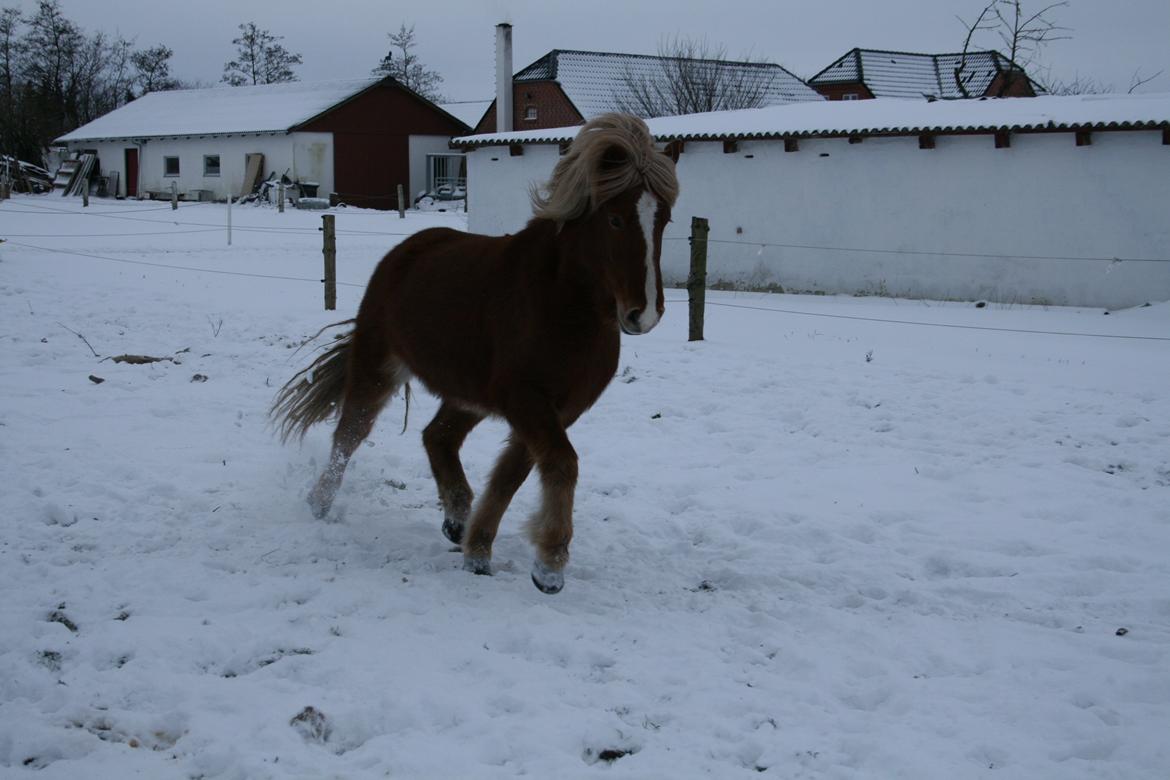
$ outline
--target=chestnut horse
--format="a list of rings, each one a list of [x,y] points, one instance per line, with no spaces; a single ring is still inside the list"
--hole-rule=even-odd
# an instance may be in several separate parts
[[[387,253],[372,275],[350,332],[289,381],[276,397],[272,412],[285,440],[340,411],[330,459],[307,501],[318,518],[328,514],[351,455],[370,432],[380,410],[404,383],[415,377],[442,402],[422,436],[444,514],[442,529],[449,540],[462,545],[465,570],[490,575],[492,546],[503,513],[535,464],[542,483],[542,501],[526,530],[537,551],[531,578],[542,592],[557,593],[563,586],[563,571],[568,560],[578,459],[565,430],[594,404],[617,371],[621,332],[635,336],[652,330],[664,312],[660,258],[662,234],[679,190],[672,160],[656,150],[644,121],[630,115],[606,114],[586,123],[559,161],[545,189],[531,192],[535,215],[518,234],[492,237],[439,228],[418,232]],[[512,433],[472,513],[473,496],[458,454],[466,436],[488,414],[505,419]]]

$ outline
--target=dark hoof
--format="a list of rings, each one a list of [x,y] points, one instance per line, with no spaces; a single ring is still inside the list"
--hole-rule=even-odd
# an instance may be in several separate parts
[[[463,523],[458,523],[450,518],[445,518],[442,527],[442,532],[446,538],[456,545],[460,545],[462,543],[464,528]]]
[[[490,559],[486,558],[477,558],[465,557],[463,565],[463,570],[479,575],[492,575],[492,571]]]
[[[534,562],[532,573],[532,580],[535,586],[542,592],[546,594],[557,594],[564,588],[564,577],[563,570],[553,570],[544,565],[540,560]]]
[[[332,499],[323,498],[315,493],[311,493],[306,500],[306,502],[310,508],[312,515],[319,520],[325,519],[329,513],[332,505]]]

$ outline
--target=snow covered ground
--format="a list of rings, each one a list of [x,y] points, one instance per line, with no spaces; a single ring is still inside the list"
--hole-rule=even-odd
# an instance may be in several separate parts
[[[224,205],[132,204],[18,196],[0,211],[0,546],[0,776],[16,778],[538,777],[721,778],[1166,778],[1170,752],[1170,303],[1114,312],[887,300],[711,293],[705,343],[687,344],[685,293],[669,290],[667,318],[653,334],[625,339],[619,378],[570,433],[581,458],[573,556],[563,594],[545,597],[529,583],[530,550],[519,529],[537,494],[526,484],[503,523],[494,578],[470,576],[445,540],[419,435],[436,403],[418,392],[403,436],[402,403],[394,402],[351,467],[330,523],[313,520],[302,499],[327,453],[329,429],[314,430],[301,447],[281,447],[266,425],[272,394],[310,355],[293,349],[322,325],[351,315],[377,259],[405,233],[436,224],[462,226],[462,214],[338,214],[339,311],[322,311],[319,214],[236,207],[232,247],[226,245]],[[506,429],[486,422],[463,450],[472,484],[481,486]],[[103,359],[127,353],[172,358],[142,366]]]

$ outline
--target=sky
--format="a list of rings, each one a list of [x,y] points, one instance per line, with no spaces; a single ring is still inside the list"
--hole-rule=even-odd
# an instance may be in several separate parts
[[[514,25],[514,68],[518,70],[555,48],[655,54],[661,42],[673,37],[706,38],[711,45],[725,47],[729,57],[776,61],[803,78],[810,77],[853,47],[936,53],[961,50],[966,30],[957,17],[973,20],[986,0],[820,0],[815,2],[784,0],[740,0],[733,2],[634,0],[452,0],[412,3],[389,0],[282,0],[278,2],[207,0],[183,3],[163,0],[59,0],[66,16],[89,31],[103,30],[135,39],[140,48],[163,42],[174,50],[171,74],[187,81],[218,83],[240,23],[251,21],[283,37],[285,46],[305,59],[297,72],[302,81],[362,77],[388,52],[387,33],[414,24],[420,60],[443,76],[443,97],[452,101],[491,99],[494,91],[494,25],[505,20]],[[1031,75],[1066,81],[1086,77],[1121,92],[1128,90],[1136,72],[1145,77],[1163,73],[1138,90],[1170,92],[1170,3],[1165,0],[1071,0],[1050,15],[1070,36],[1045,47]],[[36,0],[0,0],[0,4],[34,10]],[[1025,0],[1024,10],[1038,10],[1050,1]],[[976,41],[984,48],[1003,47],[992,37]]]

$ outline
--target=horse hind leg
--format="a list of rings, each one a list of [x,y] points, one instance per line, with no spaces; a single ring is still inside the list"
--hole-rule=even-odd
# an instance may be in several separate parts
[[[324,518],[330,510],[353,452],[370,433],[379,413],[389,399],[410,376],[403,364],[393,356],[369,361],[359,348],[352,357],[347,385],[341,405],[341,415],[334,433],[330,460],[306,499],[316,518]]]
[[[423,431],[422,437],[436,484],[441,505],[444,513],[443,534],[454,544],[461,544],[465,528],[471,509],[473,494],[459,457],[459,451],[468,434],[483,418],[482,414],[460,408],[448,402],[444,402],[432,420]]]

